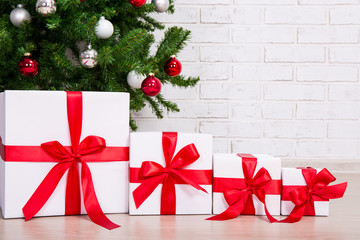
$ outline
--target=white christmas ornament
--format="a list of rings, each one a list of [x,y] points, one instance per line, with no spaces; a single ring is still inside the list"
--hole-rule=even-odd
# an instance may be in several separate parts
[[[17,27],[18,27],[25,22],[29,22],[31,21],[31,17],[29,13],[26,9],[22,8],[25,7],[21,4],[18,4],[16,8],[11,11],[10,16],[10,20],[13,25]]]
[[[164,12],[168,10],[170,3],[169,5],[169,0],[152,0],[152,3],[154,3],[156,12],[160,12],[160,13]]]
[[[47,16],[52,14],[56,12],[56,4],[54,0],[37,0],[36,5],[36,10],[38,13],[44,15],[42,16]]]
[[[113,24],[109,21],[105,19],[106,18],[102,16],[96,25],[95,30],[95,34],[101,39],[105,39],[109,38],[113,35],[114,29]]]
[[[138,73],[134,71],[132,71],[128,73],[127,78],[127,82],[129,86],[135,89],[141,89],[141,86],[143,81],[146,77],[145,75]]]
[[[88,45],[88,49],[81,53],[80,56],[80,62],[83,67],[88,68],[92,68],[96,66],[97,64],[97,56],[98,54],[96,50],[91,48],[93,47],[91,45],[91,44]]]

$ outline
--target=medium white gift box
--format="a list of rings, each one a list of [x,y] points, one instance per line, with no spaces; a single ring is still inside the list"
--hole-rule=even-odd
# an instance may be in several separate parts
[[[283,192],[285,189],[285,194],[284,191],[282,195],[281,206],[281,215],[289,215],[295,206],[295,205],[289,198],[287,193],[295,188],[301,186],[307,186],[306,182],[302,173],[302,169],[300,168],[282,168],[282,186]],[[323,201],[314,201],[314,205],[315,213],[316,216],[329,216],[329,201],[325,201],[321,200]],[[321,171],[321,169],[316,169],[317,173]],[[292,188],[288,190],[287,188]]]
[[[164,139],[170,134],[176,146],[172,156],[170,153],[170,158],[172,163],[176,162],[176,156],[179,152],[187,148],[189,144],[194,145],[199,156],[196,160],[187,166],[178,168],[176,171],[180,171],[182,174],[186,174],[188,178],[193,178],[194,181],[208,193],[206,193],[184,182],[182,183],[175,179],[178,177],[169,173],[169,178],[174,179],[175,184],[176,204],[173,206],[175,211],[167,214],[211,214],[212,208],[212,136],[207,134],[179,133],[145,132],[130,133],[130,174],[129,197],[129,215],[155,215],[164,214],[161,210],[162,200],[161,201],[162,190],[164,186],[163,181],[160,181],[137,209],[134,198],[134,191],[146,181],[150,181],[160,175],[160,179],[166,171],[173,171],[171,170],[166,170],[166,162],[164,154],[167,154],[172,151],[164,148]],[[160,173],[156,176],[141,180],[140,172],[142,167],[146,163],[150,163],[154,166],[158,166]],[[197,177],[199,173],[202,177]]]
[[[243,168],[243,164],[244,156],[254,159],[257,161],[253,177],[256,175],[261,168],[265,168],[270,175],[272,180],[264,186],[265,194],[265,200],[268,210],[271,215],[280,215],[280,204],[281,182],[281,159],[267,155],[261,154],[214,154],[213,161],[213,172],[214,176],[213,183],[213,214],[219,214],[225,211],[229,206],[224,196],[223,192],[232,189],[239,189],[240,185],[246,186]],[[255,215],[265,215],[264,204],[260,202],[255,194],[253,194],[253,199]],[[242,213],[243,214],[250,214],[246,207]]]
[[[33,147],[41,151],[41,144],[52,141],[58,141],[64,146],[71,146],[67,109],[67,93],[63,91],[6,91],[0,94],[0,127],[1,145],[0,176],[0,204],[4,218],[19,218],[24,216],[22,210],[24,206],[51,169],[57,164],[56,160],[44,162],[40,158],[38,162],[27,162],[26,157],[21,161],[16,161],[16,156],[11,159],[6,159],[14,148],[19,148]],[[90,135],[94,135],[104,138],[106,142],[106,149],[114,149],[123,148],[125,156],[129,145],[129,93],[82,92],[82,104],[83,108],[82,129],[80,141]],[[119,160],[114,159],[104,162],[87,162],[90,169],[97,198],[104,213],[128,213],[128,163],[127,159]],[[60,181],[55,190],[36,216],[52,216],[65,214],[65,198],[67,175],[67,171]],[[81,191],[81,214],[86,214],[83,202],[83,197]],[[78,169],[81,170],[81,163],[78,163]]]

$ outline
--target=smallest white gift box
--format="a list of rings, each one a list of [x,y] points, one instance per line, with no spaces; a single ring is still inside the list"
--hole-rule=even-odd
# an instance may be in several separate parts
[[[237,154],[214,154],[213,161],[213,170],[214,174],[213,183],[213,214],[219,214],[226,210],[229,206],[224,197],[224,191],[232,189],[239,189],[240,185],[244,185],[245,183],[243,167],[243,157],[241,157]],[[261,154],[242,154],[245,156],[256,158],[257,162],[253,177],[254,177],[261,168],[265,168],[270,175],[272,180],[264,186],[265,194],[265,200],[268,210],[271,215],[280,215],[280,204],[281,182],[281,159],[267,155]],[[259,201],[255,194],[252,194],[255,211],[255,215],[265,215],[264,204]],[[242,213],[243,214],[250,214],[246,207]]]
[[[212,136],[207,134],[183,133],[142,132],[130,133],[130,173],[129,196],[129,215],[148,215],[171,214],[211,214],[212,208]],[[173,169],[167,170],[164,154],[169,154],[171,151],[164,146],[164,138],[169,135],[173,136],[172,141],[176,146],[171,159],[173,164],[176,155],[190,144],[195,147],[199,157],[189,165],[175,169],[186,176],[186,178],[190,178],[208,193],[206,193],[178,179],[178,175],[170,173],[169,178],[173,179],[175,183],[175,191],[176,197],[175,212],[171,213],[163,213],[161,210],[164,204],[161,199],[164,182],[160,181],[141,204],[137,209],[134,198],[134,191],[143,184],[159,177],[161,178]],[[157,167],[160,172],[143,180],[139,174],[144,163],[145,162]],[[182,161],[178,159],[177,163],[181,164]],[[187,157],[184,157],[185,162]]]
[[[281,215],[289,215],[295,206],[295,205],[289,198],[289,192],[295,189],[296,187],[307,186],[306,182],[302,173],[302,169],[298,168],[282,168],[282,190],[283,192],[281,202]],[[329,216],[329,201],[322,200],[320,201],[314,201],[315,216]],[[317,173],[321,171],[321,169],[316,169]]]

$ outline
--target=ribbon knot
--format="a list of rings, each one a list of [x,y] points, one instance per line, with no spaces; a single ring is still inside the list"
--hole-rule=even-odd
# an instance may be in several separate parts
[[[245,189],[245,190],[251,193],[254,193],[254,191],[253,187],[249,186]]]
[[[74,160],[81,161],[81,159],[82,155],[78,153],[75,153],[71,154],[71,156]]]
[[[253,194],[264,204],[265,212],[268,218],[271,222],[276,221],[270,214],[267,209],[265,201],[265,193],[264,186],[268,184],[272,179],[268,171],[264,168],[262,168],[254,175],[257,164],[257,159],[253,156],[249,154],[238,154],[238,156],[242,158],[242,168],[245,180],[244,186],[239,186],[238,188],[225,190],[223,193],[225,199],[229,206],[224,212],[218,215],[209,218],[206,220],[226,220],[234,218],[241,214],[255,215],[255,209],[253,199]]]
[[[197,160],[200,156],[194,144],[189,144],[184,147],[174,156],[177,140],[177,133],[163,133],[162,141],[163,151],[165,162],[165,167],[164,167],[158,163],[151,161],[145,161],[143,162],[139,172],[139,177],[142,181],[141,185],[133,191],[133,195],[136,207],[139,208],[142,204],[152,193],[159,184],[163,183],[161,195],[161,214],[176,214],[176,201],[175,182],[181,181],[187,183],[196,189],[207,193],[207,191],[196,183],[196,179],[195,178],[184,173],[185,169],[184,168]]]

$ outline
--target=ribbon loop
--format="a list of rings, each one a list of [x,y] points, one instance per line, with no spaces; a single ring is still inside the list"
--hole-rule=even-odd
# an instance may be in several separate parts
[[[63,160],[67,159],[72,158],[72,153],[67,150],[62,144],[57,141],[51,141],[53,142],[49,142],[41,144],[41,148],[47,153],[51,156],[56,159]]]
[[[305,203],[309,198],[309,193],[306,187],[300,187],[289,193],[291,201],[297,206],[299,206]]]
[[[336,178],[325,168],[323,169],[311,179],[312,183],[313,186],[317,185],[326,186],[332,182],[336,181]]]
[[[164,167],[159,164],[155,162],[149,161],[144,161],[140,169],[139,176],[140,174],[140,179],[144,179],[155,176],[161,175],[164,171]]]
[[[189,144],[181,149],[175,156],[172,161],[170,165],[170,167],[174,169],[183,168],[191,164],[197,160],[200,156],[194,144]]]
[[[326,186],[322,188],[318,189],[314,189],[313,194],[318,196],[322,198],[327,200],[332,199],[342,198],[345,192],[345,190],[347,186],[347,182],[343,183],[342,183],[330,186]]]
[[[246,199],[249,192],[252,192],[247,188],[245,189],[230,189],[225,191],[224,193],[224,197],[226,201],[230,206],[235,204],[237,202],[244,198]],[[237,215],[239,215],[238,213]]]
[[[106,143],[105,139],[97,136],[87,136],[79,145],[78,154],[82,156],[84,156],[90,154],[97,153],[103,151],[106,147]]]
[[[249,181],[253,182],[252,183],[252,187],[258,187],[260,188],[264,186],[269,183],[272,179],[269,173],[265,168],[261,168],[257,173],[253,179]]]

